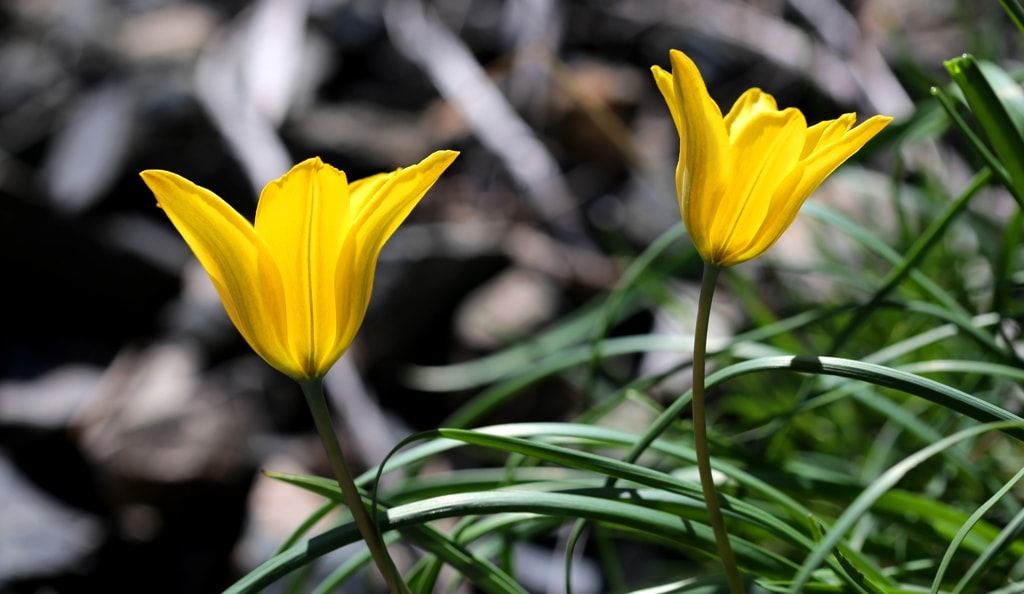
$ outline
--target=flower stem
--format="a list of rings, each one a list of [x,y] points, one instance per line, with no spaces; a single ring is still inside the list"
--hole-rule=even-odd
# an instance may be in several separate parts
[[[331,420],[324,392],[322,378],[313,378],[299,383],[312,413],[319,436],[328,456],[339,484],[343,498],[352,515],[358,529],[369,550],[376,565],[393,594],[409,594],[409,589],[399,574],[378,533],[375,525],[366,508],[346,462],[341,446]]]
[[[731,594],[744,594],[745,590],[729,540],[713,479],[707,431],[707,422],[705,408],[705,370],[708,330],[713,296],[720,267],[710,263],[705,263],[701,288],[698,303],[697,317],[694,338],[692,373],[692,417],[696,458],[700,480],[710,523],[714,533],[719,555],[724,567]]]

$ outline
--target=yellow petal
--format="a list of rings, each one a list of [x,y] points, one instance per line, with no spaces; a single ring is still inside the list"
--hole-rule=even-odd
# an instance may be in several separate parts
[[[756,236],[783,231],[764,226],[771,203],[771,197],[799,160],[805,141],[806,123],[801,112],[795,108],[781,111],[761,111],[751,117],[744,117],[734,123],[734,135],[732,139],[733,175],[724,198],[717,205],[717,211],[710,231],[711,245],[715,263],[725,265],[735,264],[736,253],[751,243]]]
[[[256,234],[251,224],[215,194],[171,172],[149,169],[140,174],[158,202],[209,275],[220,296],[229,317],[252,348],[271,365],[292,376],[298,368],[285,346],[283,320],[279,319],[279,303],[283,303],[283,288],[279,274],[265,244]]]
[[[651,70],[657,85],[665,100],[681,140],[685,137],[685,130],[680,109],[680,105],[675,93],[675,85],[673,79],[672,74],[657,66],[653,66]]]
[[[757,257],[774,245],[790,225],[806,198],[797,194],[796,190],[806,170],[806,162],[797,162],[766,201],[768,205],[759,233],[749,237],[745,244],[736,245],[729,258],[731,266]]]
[[[860,125],[841,134],[837,134],[827,128],[811,154],[806,157],[807,171],[795,191],[797,195],[805,199],[837,168],[893,120],[890,116],[875,115]],[[841,130],[843,123],[837,120],[837,130]]]
[[[338,342],[335,351],[325,354],[322,363],[332,364],[349,346],[363,320],[371,295],[377,259],[385,243],[459,153],[454,151],[437,151],[416,165],[356,181],[350,185],[351,209],[351,228],[345,239],[337,265],[336,277],[339,314],[337,321]]]
[[[827,120],[819,123],[809,128],[803,153],[803,158],[805,158],[817,150],[818,146],[826,146],[834,142],[839,139],[848,132],[857,119],[855,113],[848,113],[843,115],[835,120]]]
[[[337,287],[335,281],[336,265],[348,227],[350,213],[348,187],[345,174],[313,157],[298,164],[280,178],[267,184],[260,196],[255,225],[256,233],[265,241],[277,264],[286,290],[285,314],[287,321],[287,343],[292,356],[299,362],[305,376],[315,377],[327,372],[320,364],[325,354],[333,349],[337,341]]]
[[[725,126],[730,139],[735,138],[736,130],[746,126],[749,121],[761,114],[768,112],[774,112],[779,111],[774,97],[758,88],[751,88],[744,92],[736,101],[724,119]]]
[[[704,256],[710,252],[710,245],[707,233],[714,218],[716,203],[721,199],[724,183],[732,174],[732,162],[729,156],[729,143],[720,109],[710,96],[696,65],[682,52],[671,50],[670,55],[675,93],[686,132],[685,162],[681,160],[677,169],[677,189],[679,193],[681,214],[699,252]]]
[[[802,205],[830,174],[893,120],[890,116],[875,115],[852,130],[848,129],[856,117],[852,114],[847,115],[827,124],[815,150],[780,186],[772,200],[773,205],[764,223],[765,227],[782,230],[774,237],[759,237],[748,249],[755,257],[771,247],[792,223]]]

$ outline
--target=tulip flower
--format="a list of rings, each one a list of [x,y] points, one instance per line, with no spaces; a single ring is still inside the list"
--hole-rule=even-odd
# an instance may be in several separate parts
[[[254,351],[273,367],[300,382],[324,376],[352,342],[366,312],[372,288],[376,262],[383,245],[458,154],[452,151],[437,151],[418,164],[349,183],[344,172],[313,158],[299,163],[283,176],[267,184],[260,197],[253,225],[215,194],[171,172],[150,169],[140,174],[211,278],[231,320]]]
[[[892,117],[875,115],[855,128],[856,115],[851,113],[808,127],[802,112],[794,108],[779,110],[772,96],[755,87],[744,92],[724,118],[692,60],[678,50],[670,51],[671,73],[653,65],[651,72],[668,105],[681,142],[676,173],[676,185],[681,216],[705,267],[696,315],[693,350],[691,407],[696,461],[710,525],[713,531],[730,593],[741,594],[747,591],[732,549],[713,478],[707,428],[705,385],[707,337],[715,282],[721,269],[758,257],[771,247],[789,227],[806,198],[836,169],[890,122]]]
[[[744,92],[724,118],[692,60],[677,49],[670,52],[671,74],[657,66],[651,67],[657,84],[666,101],[680,137],[680,152],[675,176],[680,212],[694,245],[704,261],[723,268],[755,258],[770,248],[791,224],[806,198],[838,167],[889,123],[892,117],[875,115],[854,128],[856,115],[851,113],[808,127],[802,113],[797,108],[778,109],[774,97],[755,87]]]

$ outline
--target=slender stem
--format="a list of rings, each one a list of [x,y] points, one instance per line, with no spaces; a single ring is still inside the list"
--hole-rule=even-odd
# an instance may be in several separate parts
[[[696,459],[702,488],[710,523],[714,533],[719,554],[724,567],[729,588],[732,594],[744,594],[745,590],[729,540],[713,479],[707,431],[707,423],[705,409],[705,368],[708,332],[711,308],[716,282],[720,270],[715,264],[705,263],[702,284],[699,297],[694,343],[692,371],[692,412]]]
[[[358,529],[377,567],[393,594],[409,594],[409,590],[394,565],[363,502],[359,491],[353,480],[331,420],[324,392],[322,378],[316,378],[299,382],[311,411],[322,443],[327,453],[340,487],[343,498],[352,515]]]

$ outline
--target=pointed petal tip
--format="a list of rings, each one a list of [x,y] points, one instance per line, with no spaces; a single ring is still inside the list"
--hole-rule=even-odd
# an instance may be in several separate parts
[[[674,62],[677,60],[684,60],[690,61],[690,58],[685,53],[678,49],[673,48],[669,50],[670,57],[670,61]]]
[[[148,169],[139,172],[140,177],[153,194],[156,201],[156,206],[161,209],[163,208],[159,200],[159,196],[156,191],[156,188],[159,184],[161,179],[164,179],[170,172],[152,169]]]
[[[650,69],[657,86],[665,98],[670,103],[674,101],[674,85],[672,73],[657,65],[653,65]]]
[[[169,177],[175,177],[178,175],[165,170],[155,169],[147,169],[139,172],[140,176],[149,186],[151,182],[155,182],[161,179],[165,179]]]
[[[180,175],[169,171],[156,169],[148,169],[139,172],[140,177],[158,201],[158,204],[162,204],[162,199],[175,192],[181,191],[182,188],[188,189],[196,187],[194,183]]]
[[[275,186],[279,188],[283,188],[294,183],[305,183],[301,180],[306,180],[325,175],[342,177],[344,179],[345,173],[341,170],[325,162],[318,156],[313,156],[293,165],[289,170],[280,176],[268,182],[264,190],[266,192],[266,187]]]
[[[319,156],[312,156],[292,166],[288,173],[301,169],[309,169],[318,170],[326,165]]]
[[[432,153],[418,163],[411,166],[416,168],[425,167],[432,168],[437,167],[444,171],[460,154],[460,152],[446,149],[442,149]],[[406,168],[398,168],[400,170]]]
[[[460,155],[460,151],[453,150],[447,149],[441,149],[433,153],[428,158],[437,156],[438,160],[443,160],[450,164],[453,161]]]
[[[876,114],[864,120],[857,125],[857,127],[868,125],[870,127],[876,127],[880,130],[882,129],[894,120],[893,116],[878,114]],[[839,119],[848,119],[852,122],[856,122],[857,118],[856,112],[851,112],[841,115]]]
[[[873,116],[863,123],[874,121],[880,124],[880,129],[886,126],[894,120],[894,116],[884,115],[880,114]]]
[[[682,70],[689,71],[698,71],[696,65],[690,57],[678,49],[672,49],[670,52],[670,62],[672,66],[673,73],[675,74]]]
[[[855,131],[867,135],[867,139],[874,137],[892,122],[894,117],[886,115],[874,115],[849,130],[847,134],[853,133]],[[854,118],[856,114],[851,114]]]

